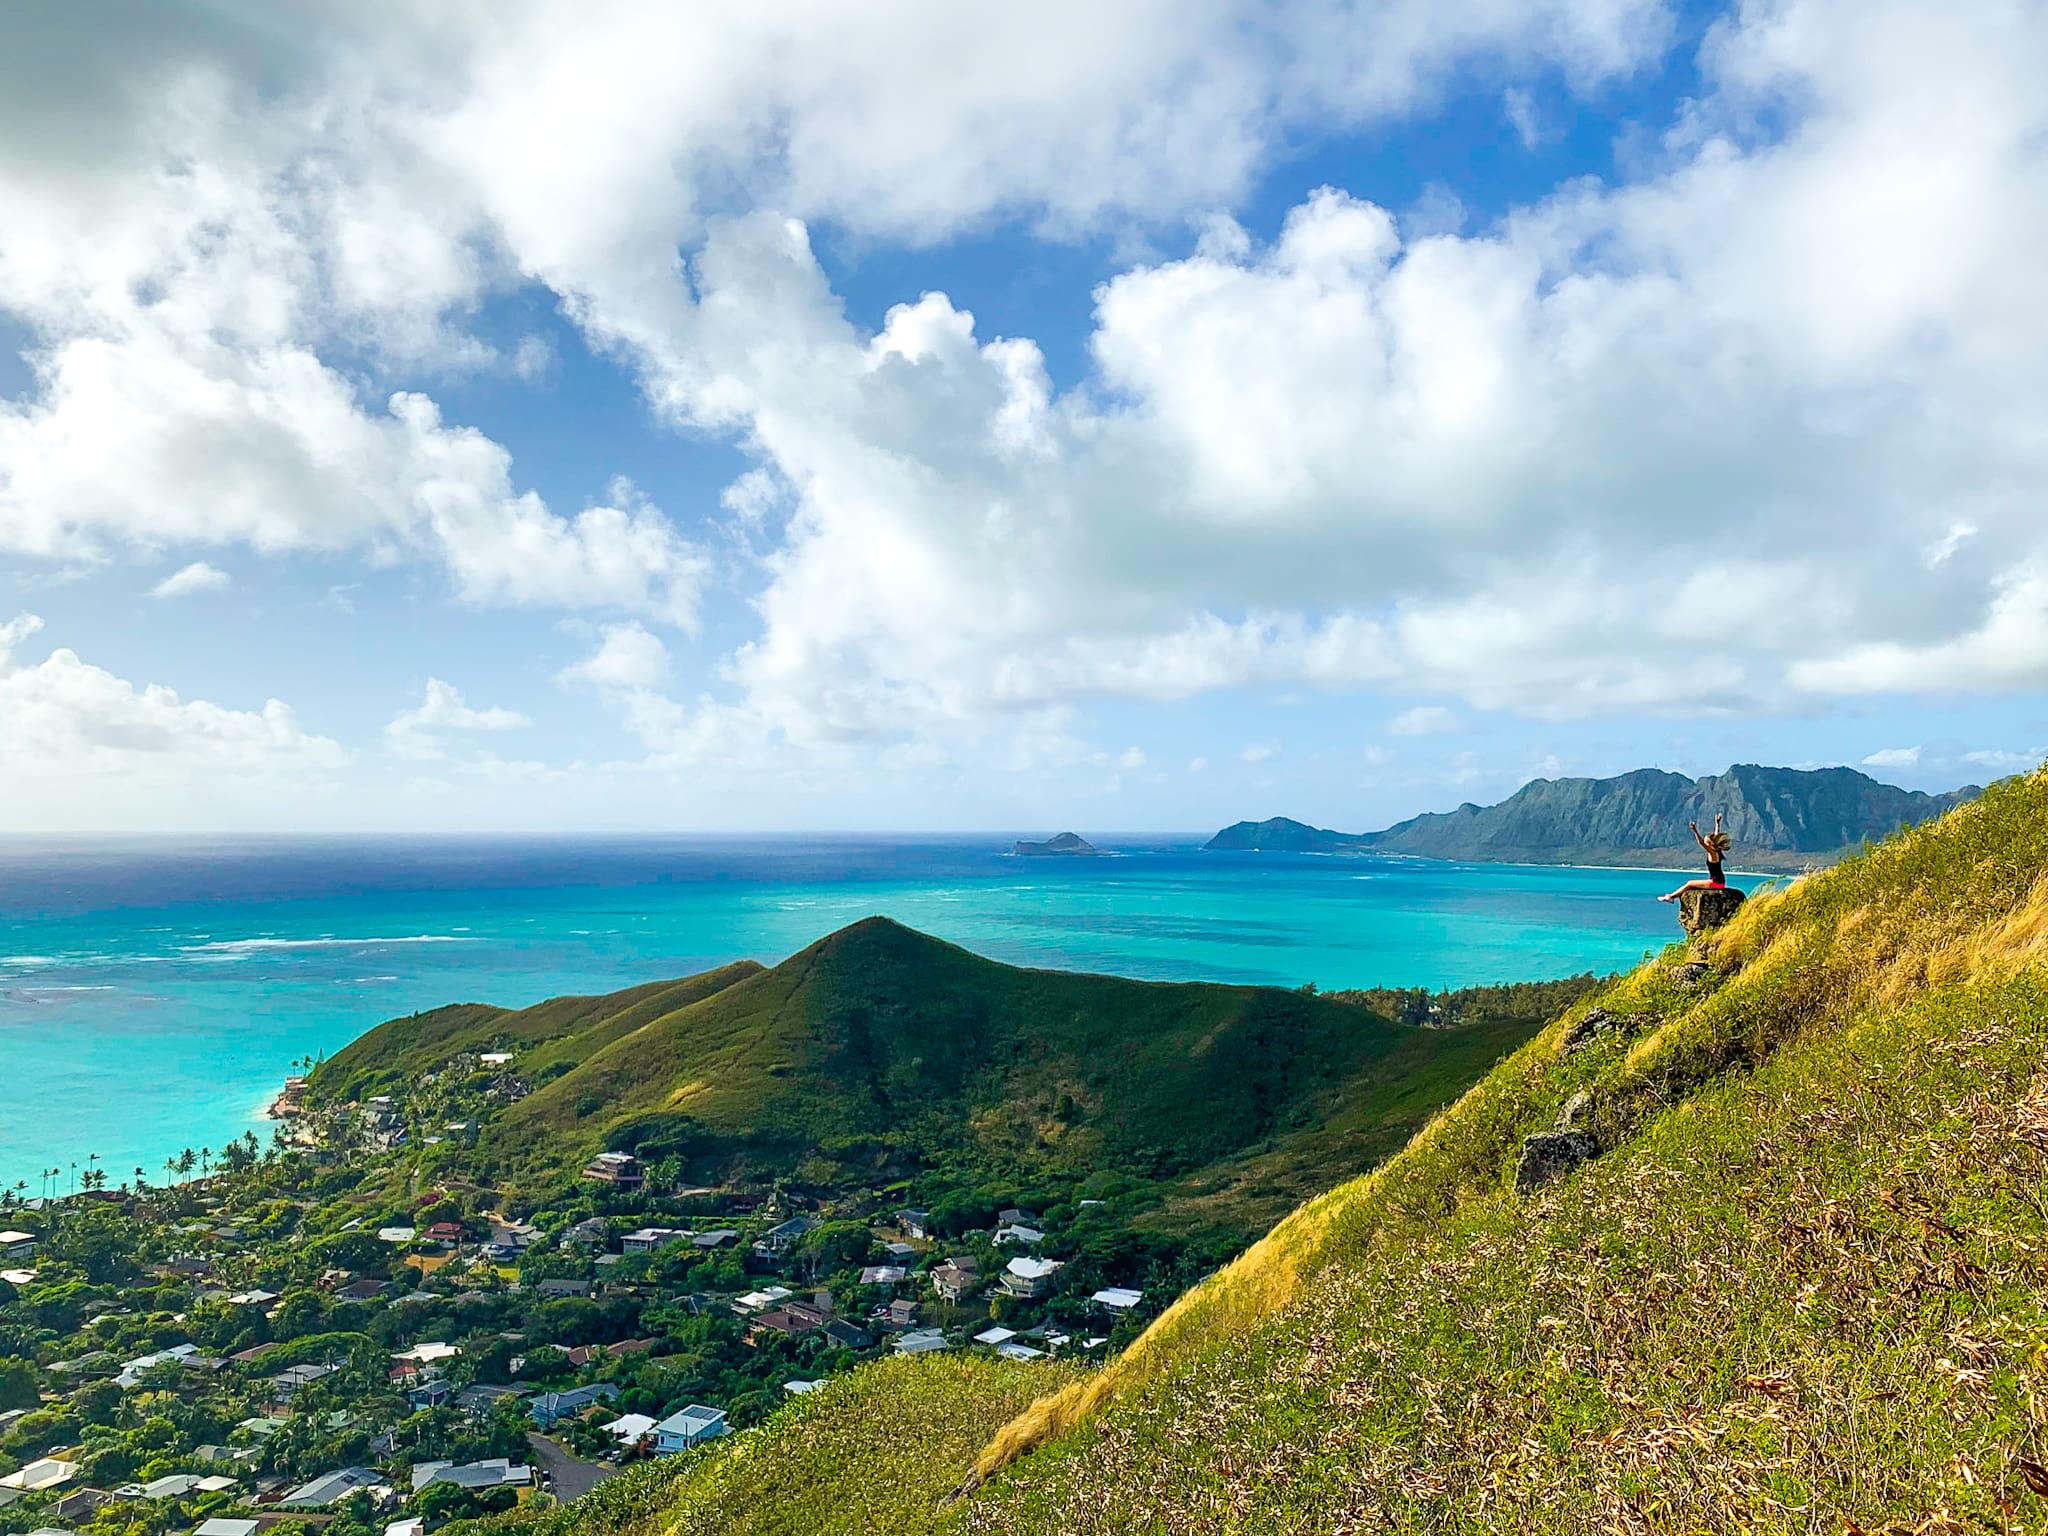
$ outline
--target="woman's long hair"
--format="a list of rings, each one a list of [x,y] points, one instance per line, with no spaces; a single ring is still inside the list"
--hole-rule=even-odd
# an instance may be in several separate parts
[[[1716,831],[1704,835],[1702,840],[1713,857],[1723,857],[1732,845],[1732,839],[1726,832]]]

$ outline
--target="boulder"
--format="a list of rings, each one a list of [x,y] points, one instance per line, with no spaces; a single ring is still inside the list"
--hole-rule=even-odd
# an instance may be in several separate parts
[[[1634,1028],[1630,1020],[1614,1015],[1604,1008],[1596,1007],[1588,1011],[1583,1017],[1568,1028],[1561,1042],[1561,1054],[1573,1054],[1587,1047],[1606,1034],[1628,1034]]]
[[[1583,1131],[1590,1117],[1593,1106],[1593,1098],[1589,1091],[1582,1089],[1573,1093],[1561,1110],[1555,1125],[1556,1130],[1562,1132]]]
[[[1673,982],[1682,989],[1690,991],[1695,988],[1711,969],[1707,963],[1700,961],[1690,961],[1672,967],[1668,973]]]
[[[1704,932],[1720,927],[1730,920],[1745,900],[1744,893],[1731,887],[1688,890],[1679,895],[1679,919],[1688,936],[1697,936]]]
[[[1554,1131],[1534,1134],[1525,1138],[1515,1175],[1515,1189],[1518,1194],[1528,1194],[1581,1167],[1597,1155],[1598,1146],[1590,1134],[1580,1131]]]

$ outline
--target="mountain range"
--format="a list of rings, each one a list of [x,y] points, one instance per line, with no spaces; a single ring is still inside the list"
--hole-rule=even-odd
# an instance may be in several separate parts
[[[1977,785],[1937,794],[1901,789],[1849,768],[1797,769],[1738,764],[1724,774],[1695,778],[1648,768],[1605,778],[1537,779],[1498,804],[1483,807],[1468,802],[1449,812],[1419,815],[1377,832],[1339,833],[1280,817],[1223,828],[1205,847],[1217,851],[1366,852],[1464,861],[1689,866],[1701,860],[1687,823],[1709,828],[1717,811],[1734,842],[1730,866],[1751,869],[1794,869],[1832,862],[1851,851],[1933,817],[1982,793]]]

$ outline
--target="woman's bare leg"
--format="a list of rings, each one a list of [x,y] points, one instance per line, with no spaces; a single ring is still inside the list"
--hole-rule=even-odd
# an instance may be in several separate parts
[[[1669,902],[1676,901],[1683,893],[1693,890],[1703,890],[1712,888],[1712,882],[1704,879],[1695,879],[1684,884],[1672,891],[1657,898],[1663,902]]]

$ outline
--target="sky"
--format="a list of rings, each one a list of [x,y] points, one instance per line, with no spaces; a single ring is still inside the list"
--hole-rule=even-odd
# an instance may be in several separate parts
[[[2023,0],[1775,0],[1726,8],[1640,0],[1132,0],[987,8],[927,0],[750,4],[55,2],[10,8],[0,60],[0,831],[1198,830],[1278,813],[1351,830],[1507,793],[1533,776],[1843,763],[1916,788],[1984,781],[2040,762],[2048,732],[2048,5]]]

